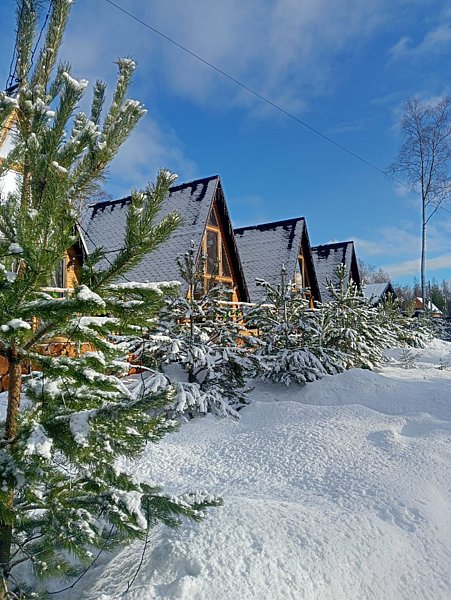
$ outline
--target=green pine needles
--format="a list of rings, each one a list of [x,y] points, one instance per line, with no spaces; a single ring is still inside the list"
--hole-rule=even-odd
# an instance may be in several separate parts
[[[106,168],[146,111],[140,103],[126,97],[135,66],[131,59],[118,60],[118,78],[110,106],[105,109],[105,83],[96,81],[89,115],[76,111],[87,89],[87,81],[74,79],[69,65],[56,62],[72,0],[54,0],[44,40],[34,69],[30,61],[36,33],[38,0],[25,0],[18,14],[18,88],[15,98],[0,93],[0,127],[14,115],[13,148],[0,166],[0,176],[15,170],[18,189],[1,200],[0,214],[0,354],[9,361],[7,407],[0,443],[0,599],[32,596],[20,582],[27,566],[38,580],[56,576],[64,579],[83,572],[98,552],[144,536],[157,521],[175,527],[183,516],[199,520],[207,506],[218,505],[218,500],[202,492],[175,498],[121,470],[119,459],[137,457],[149,442],[155,442],[175,427],[160,410],[174,399],[172,389],[156,391],[125,385],[123,377],[128,368],[126,347],[112,343],[115,335],[135,335],[159,310],[174,284],[133,284],[123,276],[145,255],[167,239],[180,222],[174,213],[156,223],[156,216],[175,177],[164,169],[144,192],[133,192],[123,247],[111,260],[100,248],[85,261],[77,288],[56,298],[41,289],[53,284],[54,275],[69,248],[79,241],[79,223],[84,203],[98,190],[106,175]],[[48,350],[52,338],[63,344],[63,356],[50,356]]]

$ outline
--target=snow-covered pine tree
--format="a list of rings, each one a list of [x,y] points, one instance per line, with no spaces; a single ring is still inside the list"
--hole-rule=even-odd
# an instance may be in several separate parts
[[[403,313],[399,302],[390,295],[378,305],[378,318],[383,328],[393,336],[393,346],[409,346],[423,348],[432,337],[433,329],[433,323],[434,319],[422,318],[418,318],[407,316]]]
[[[197,251],[192,245],[190,251],[178,259],[181,278],[184,283],[181,293],[174,297],[168,296],[154,326],[148,332],[144,345],[139,338],[135,340],[135,354],[142,364],[150,369],[141,384],[143,388],[162,389],[169,385],[175,389],[175,396],[168,408],[170,415],[191,415],[210,412],[216,415],[238,417],[238,410],[248,402],[246,380],[253,371],[255,359],[247,350],[255,341],[245,330],[239,313],[235,307],[228,303],[230,292],[223,284],[216,284],[212,279],[209,289],[205,289],[205,257],[196,257]]]
[[[265,290],[263,301],[247,313],[246,318],[248,328],[255,331],[260,343],[254,354],[259,364],[254,374],[261,378],[289,385],[293,382],[302,384],[316,380],[327,374],[335,374],[344,370],[345,362],[340,352],[332,348],[323,347],[320,323],[317,311],[310,308],[308,299],[304,297],[302,290],[294,289],[288,278],[284,265],[282,266],[280,284],[276,287],[262,280],[258,282]]]
[[[380,363],[382,356],[382,350],[393,345],[396,336],[379,320],[377,309],[371,306],[362,294],[355,282],[348,280],[348,274],[344,265],[339,265],[336,272],[339,282],[337,286],[329,284],[328,289],[333,298],[330,302],[322,304],[319,308],[319,313],[321,318],[322,342],[326,347],[338,350],[347,356],[347,367],[373,368]]]
[[[1,424],[0,461],[0,600],[27,596],[19,581],[27,564],[38,578],[70,576],[83,569],[96,552],[142,536],[158,521],[174,526],[182,514],[195,519],[216,500],[200,493],[175,499],[121,471],[117,458],[138,456],[148,441],[156,441],[174,426],[156,413],[156,409],[171,400],[169,393],[129,389],[120,377],[126,368],[123,354],[107,339],[110,333],[133,331],[161,305],[166,286],[116,283],[124,273],[167,238],[180,222],[173,213],[156,224],[155,218],[174,178],[168,171],[161,171],[156,182],[141,193],[133,193],[123,246],[111,261],[100,249],[85,264],[78,287],[58,300],[40,290],[51,283],[67,249],[77,241],[77,227],[83,202],[97,189],[112,158],[145,112],[141,104],[126,98],[135,63],[129,59],[118,61],[119,75],[110,106],[102,119],[105,84],[96,82],[90,116],[75,112],[87,85],[71,77],[69,64],[55,65],[72,0],[54,0],[41,52],[32,71],[31,54],[36,28],[37,0],[26,0],[18,14],[18,76],[20,85],[15,99],[0,94],[0,127],[14,109],[16,116],[14,147],[0,167],[0,174],[13,167],[18,171],[17,188],[0,207],[0,253],[6,266],[0,270],[0,354],[10,362],[6,418]],[[65,339],[69,356],[45,356],[46,345],[53,336]],[[91,351],[81,356],[76,347],[89,343]],[[31,365],[34,371],[26,377],[22,373]]]
[[[429,332],[429,333],[442,340],[447,341],[451,341],[451,321],[440,318],[435,318],[431,317],[428,321],[426,328]]]

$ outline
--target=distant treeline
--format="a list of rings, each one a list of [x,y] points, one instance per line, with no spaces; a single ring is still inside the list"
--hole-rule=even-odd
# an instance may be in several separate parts
[[[426,283],[426,292],[427,300],[431,301],[435,306],[443,312],[444,317],[451,317],[451,283],[444,280],[439,284],[434,278]],[[418,279],[414,278],[412,283],[401,285],[392,282],[393,287],[404,311],[407,313],[413,313],[415,308],[415,298],[421,298],[421,286]],[[361,279],[364,284],[386,282],[391,280],[390,275],[382,269],[368,264],[359,259],[359,268]]]
[[[443,312],[444,317],[451,317],[451,287],[450,282],[443,280],[440,284],[433,278],[431,282],[427,282],[426,291],[427,299],[432,302],[435,306]],[[413,283],[404,285],[396,284],[392,285],[401,303],[402,307],[406,312],[410,312],[415,303],[415,297],[421,297],[421,286],[418,280],[414,278]]]

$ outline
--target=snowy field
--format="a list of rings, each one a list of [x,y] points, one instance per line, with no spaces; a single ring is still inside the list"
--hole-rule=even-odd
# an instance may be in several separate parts
[[[416,368],[407,370],[398,365],[399,351],[389,351],[390,363],[378,373],[356,369],[306,386],[285,388],[269,383],[255,387],[253,404],[242,411],[241,422],[207,417],[192,421],[158,445],[151,445],[139,463],[132,466],[137,477],[163,484],[164,490],[179,493],[194,489],[205,489],[224,498],[224,507],[209,510],[208,518],[199,525],[187,523],[177,531],[157,528],[132,588],[122,596],[142,557],[142,543],[136,543],[113,557],[102,557],[75,588],[57,598],[88,600],[175,600],[450,600],[451,594],[451,365],[451,343],[435,341],[418,357]]]

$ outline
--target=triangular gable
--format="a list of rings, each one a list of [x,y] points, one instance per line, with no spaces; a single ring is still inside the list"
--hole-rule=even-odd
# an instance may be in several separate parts
[[[210,281],[214,284],[217,280],[227,285],[231,284],[235,287],[234,300],[248,302],[249,296],[242,266],[231,221],[221,183],[218,178],[218,185],[210,207],[201,246],[199,250],[199,255],[204,254],[206,258],[206,285],[208,286]]]
[[[192,241],[199,254],[203,252],[202,247],[209,214],[213,204],[215,204],[229,259],[233,267],[234,281],[237,286],[237,295],[240,300],[249,300],[240,261],[233,236],[233,231],[219,177],[214,176],[171,187],[168,196],[164,202],[159,218],[176,211],[182,218],[182,223],[168,239],[126,274],[127,279],[135,281],[167,281],[180,279],[177,257],[189,251]],[[95,247],[101,247],[108,252],[108,259],[112,259],[120,248],[125,233],[126,217],[131,197],[117,200],[97,203],[89,207],[83,219],[80,229],[84,244],[88,253],[92,252]]]
[[[298,264],[302,255],[304,278],[303,287],[309,286],[314,299],[319,299],[319,292],[314,270],[305,218],[297,218],[234,229],[252,303],[262,300],[264,290],[256,284],[256,279],[264,279],[276,287],[280,282],[282,265],[284,266],[290,278],[294,283]]]
[[[390,281],[385,282],[364,284],[362,288],[364,296],[375,306],[377,306],[381,300],[389,295],[395,300],[397,296],[392,285]]]
[[[332,296],[327,288],[329,282],[334,285],[338,285],[338,279],[336,273],[337,267],[343,263],[351,279],[360,287],[361,283],[353,241],[348,241],[321,245],[311,248],[317,280],[319,285],[321,300],[323,302],[327,302],[332,300]]]

